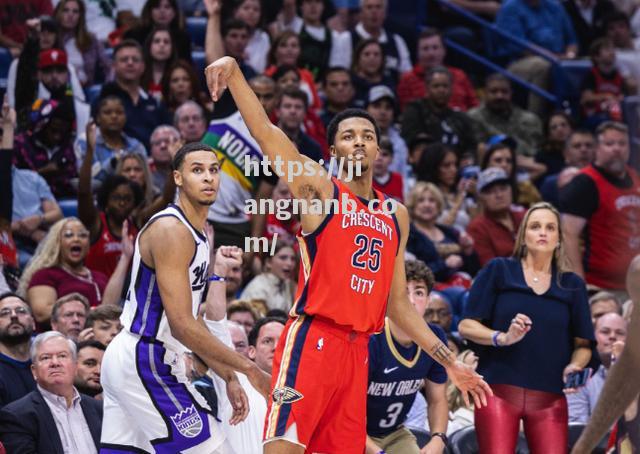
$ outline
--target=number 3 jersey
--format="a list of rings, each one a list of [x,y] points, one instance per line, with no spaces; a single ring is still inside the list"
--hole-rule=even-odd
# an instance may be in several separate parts
[[[165,347],[176,352],[181,352],[186,349],[179,341],[172,336],[157,283],[156,271],[143,262],[139,248],[139,240],[144,231],[155,221],[160,218],[169,216],[177,218],[188,228],[192,235],[195,247],[195,251],[188,268],[183,271],[188,274],[191,291],[191,306],[195,320],[199,305],[202,301],[206,285],[209,256],[209,246],[207,238],[191,224],[177,205],[170,204],[167,208],[157,213],[149,220],[136,239],[131,272],[131,281],[124,305],[121,320],[124,329],[135,335],[146,338],[152,341],[158,340],[164,343]]]
[[[367,393],[367,432],[369,436],[382,437],[394,432],[403,424],[413,404],[416,395],[422,387],[425,379],[439,384],[447,382],[447,375],[445,369],[414,343],[407,347],[403,346],[394,339],[387,322],[383,332],[370,337],[369,342],[369,375]],[[429,326],[441,341],[446,344],[446,336],[443,330],[437,325],[429,324]]]
[[[305,314],[319,316],[362,333],[378,332],[382,329],[393,275],[395,261],[399,246],[399,229],[395,214],[384,214],[382,203],[387,197],[380,192],[374,190],[377,199],[370,202],[353,194],[348,187],[334,178],[334,207],[315,231],[298,237],[301,255],[300,275],[296,301],[291,311],[292,316]],[[385,204],[388,212],[391,204]]]

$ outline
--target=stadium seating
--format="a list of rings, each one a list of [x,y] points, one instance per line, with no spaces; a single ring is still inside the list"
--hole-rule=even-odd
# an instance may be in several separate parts
[[[9,51],[5,47],[0,47],[0,91],[4,92],[7,87],[7,80],[9,68],[12,61],[12,57]]]
[[[196,72],[201,79],[202,85],[204,87],[206,87],[205,79],[204,74],[204,70],[206,66],[206,59],[204,51],[192,51],[192,55],[193,65]]]
[[[186,19],[186,30],[190,37],[194,49],[198,50],[204,48],[206,32],[207,21],[207,17],[190,17]]]
[[[570,452],[576,442],[584,429],[586,425],[582,423],[569,423],[568,444],[568,451]],[[598,445],[592,452],[592,454],[603,454],[606,452],[608,439],[608,433],[601,441]]]
[[[94,102],[99,96],[102,88],[102,84],[97,84],[85,88],[85,92],[86,98],[88,104],[92,105]]]
[[[64,217],[78,217],[78,207],[76,199],[63,199],[57,201],[63,213]]]
[[[578,113],[579,109],[580,92],[582,81],[591,68],[592,65],[590,60],[582,59],[584,60],[562,60],[559,65],[553,67],[551,77],[552,91],[561,101],[566,101],[574,114]]]

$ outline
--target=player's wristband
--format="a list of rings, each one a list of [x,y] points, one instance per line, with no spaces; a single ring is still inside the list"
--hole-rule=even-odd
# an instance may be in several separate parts
[[[226,278],[218,275],[217,274],[213,274],[209,277],[209,281],[210,281],[217,282],[215,281],[222,282],[226,282]]]
[[[441,438],[444,444],[447,445],[448,441],[448,438],[445,433],[441,432],[435,432],[431,434],[431,437],[437,437]]]
[[[492,336],[492,344],[494,347],[498,347],[502,346],[498,343],[498,336],[502,333],[499,331],[495,331],[495,332]]]

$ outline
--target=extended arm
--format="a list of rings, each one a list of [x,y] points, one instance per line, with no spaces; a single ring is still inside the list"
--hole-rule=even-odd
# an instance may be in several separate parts
[[[430,433],[442,432],[446,434],[448,421],[448,404],[446,396],[446,382],[441,384],[433,382],[426,378],[425,383],[425,394],[428,406],[427,407]],[[430,453],[437,452],[442,453],[446,445],[441,438],[436,436],[431,438],[428,444],[421,448],[421,453]]]
[[[191,305],[190,283],[187,271],[195,248],[191,234],[181,222],[173,218],[163,218],[155,222],[139,239],[142,258],[149,254],[155,268],[159,290],[172,334],[176,339],[197,355],[210,367],[217,368],[218,361],[246,375],[255,387],[265,396],[269,395],[270,378],[248,359],[227,347],[210,333],[207,328],[193,317]]]
[[[485,393],[492,393],[488,385],[471,368],[456,360],[455,355],[448,348],[423,321],[409,301],[406,288],[406,280],[404,264],[404,254],[409,228],[408,214],[405,206],[399,205],[396,214],[400,227],[401,236],[400,245],[396,259],[387,312],[388,317],[416,343],[439,363],[446,368],[451,381],[462,391],[466,403],[468,403],[467,392],[471,393],[477,406],[486,405]]]
[[[565,242],[565,249],[573,271],[581,277],[584,278],[584,270],[581,251],[580,250],[580,236],[587,222],[584,218],[568,214],[562,214],[562,226]]]
[[[90,232],[91,238],[94,239],[98,236],[100,227],[98,212],[94,204],[91,183],[91,169],[94,157],[96,126],[91,122],[87,124],[86,133],[86,153],[79,172],[78,191],[78,216],[85,226]]]
[[[640,307],[636,301],[628,329],[628,335],[624,350],[616,363],[611,367],[598,402],[588,424],[574,448],[571,454],[584,454],[591,453],[603,436],[609,431],[616,419],[620,417],[627,407],[637,396],[640,391],[640,381],[629,377],[640,377]]]
[[[229,57],[224,57],[209,65],[205,70],[208,87],[214,102],[218,100],[224,89],[228,86],[236,104],[251,134],[258,143],[265,156],[269,158],[272,163],[277,161],[283,163],[274,167],[279,176],[286,179],[294,197],[326,199],[333,195],[333,186],[330,180],[326,178],[326,173],[320,165],[306,156],[301,155],[287,136],[277,127],[272,124],[259,101],[242,74],[236,61]]]

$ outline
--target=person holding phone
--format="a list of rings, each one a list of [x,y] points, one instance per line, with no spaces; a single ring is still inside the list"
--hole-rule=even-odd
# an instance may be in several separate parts
[[[531,454],[558,454],[566,452],[568,433],[568,409],[564,393],[575,392],[576,388],[566,388],[571,373],[581,372],[590,360],[594,338],[585,283],[580,277],[570,271],[565,254],[559,214],[552,205],[544,202],[533,205],[527,212],[519,228],[512,257],[492,259],[478,275],[471,289],[463,319],[459,325],[459,333],[471,342],[479,357],[478,371],[492,388],[494,395],[488,398],[488,406],[475,409],[475,423],[480,453],[503,454],[515,452],[519,429],[522,420]]]

